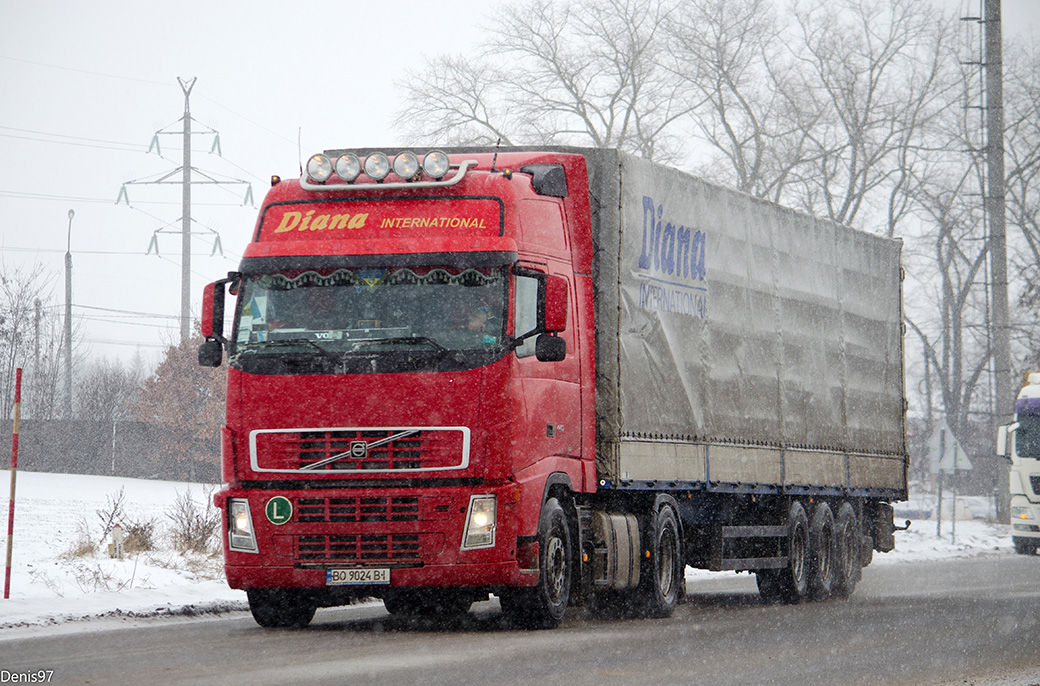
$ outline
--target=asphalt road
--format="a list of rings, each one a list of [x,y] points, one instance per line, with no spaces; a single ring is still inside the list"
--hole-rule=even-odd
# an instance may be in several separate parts
[[[454,621],[408,620],[388,616],[380,605],[319,610],[311,626],[302,630],[263,630],[245,613],[188,620],[152,619],[119,630],[98,622],[86,622],[55,635],[0,634],[0,684],[51,669],[50,683],[133,684],[416,684],[629,685],[633,684],[914,685],[1002,681],[1000,675],[1026,675],[1021,684],[1040,683],[1040,557],[1001,556],[979,559],[868,567],[853,599],[792,606],[765,605],[757,597],[753,576],[737,575],[691,583],[688,601],[666,620],[596,620],[574,607],[558,631],[512,631],[501,621],[496,601],[477,604],[468,616]]]

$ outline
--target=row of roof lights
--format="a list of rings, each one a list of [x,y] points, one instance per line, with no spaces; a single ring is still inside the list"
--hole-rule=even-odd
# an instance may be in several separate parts
[[[392,170],[395,175],[406,181],[418,180],[423,173],[437,181],[446,175],[450,168],[449,160],[447,154],[438,150],[427,152],[421,162],[414,152],[402,152],[395,156],[392,162],[384,153],[379,152],[368,155],[363,161],[357,155],[350,153],[343,154],[334,160],[323,154],[313,155],[308,161],[306,169],[308,177],[315,183],[325,183],[335,173],[342,180],[348,183],[354,182],[363,172],[372,180],[381,181],[387,177]]]

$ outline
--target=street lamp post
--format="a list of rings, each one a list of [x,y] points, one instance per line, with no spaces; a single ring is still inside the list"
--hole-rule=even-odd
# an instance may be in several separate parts
[[[67,251],[65,255],[65,330],[64,334],[65,358],[65,393],[64,416],[66,420],[72,419],[72,324],[71,316],[72,284],[71,226],[75,211],[71,209],[68,212],[69,223],[68,228]]]

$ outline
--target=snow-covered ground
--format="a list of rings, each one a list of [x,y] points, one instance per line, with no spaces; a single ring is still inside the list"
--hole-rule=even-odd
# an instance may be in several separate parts
[[[0,601],[0,631],[15,627],[62,625],[76,620],[100,617],[187,616],[246,609],[245,593],[228,588],[223,578],[219,552],[182,554],[175,551],[170,537],[171,514],[185,494],[191,495],[201,515],[211,503],[215,486],[98,476],[17,472],[16,509],[10,599]],[[954,543],[949,511],[943,514],[942,537],[937,537],[935,520],[916,520],[910,530],[897,533],[897,551],[874,555],[875,565],[956,557],[1014,554],[1007,526],[967,517],[987,515],[985,504],[968,499],[968,506],[959,506]],[[97,512],[110,512],[122,489],[124,518],[130,522],[153,522],[157,550],[128,554],[121,560],[110,558],[101,540],[102,522]],[[10,471],[0,471],[0,512],[7,514]],[[687,579],[691,584],[714,574],[688,568]],[[909,504],[918,510],[926,510],[929,500],[924,496]],[[902,521],[907,505],[896,508],[896,521]],[[93,543],[98,549],[83,555],[84,543]],[[6,520],[1,531],[0,546],[6,547]]]

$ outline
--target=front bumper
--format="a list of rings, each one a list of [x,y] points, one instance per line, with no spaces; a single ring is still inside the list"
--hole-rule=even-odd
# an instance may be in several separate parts
[[[227,488],[214,497],[217,505],[225,511],[224,536],[225,571],[231,588],[325,588],[327,569],[390,569],[390,587],[478,587],[529,586],[537,582],[537,572],[522,569],[517,561],[517,523],[518,491],[513,484],[492,488],[450,487],[415,489],[276,490]],[[494,546],[472,550],[461,549],[471,494],[495,494],[498,503]],[[227,514],[229,498],[248,500],[257,552],[239,551],[229,544]],[[291,516],[279,511],[269,515],[272,498],[291,503]],[[376,592],[387,585],[375,585],[371,589]]]
[[[1020,538],[1040,538],[1040,503],[1033,503],[1023,496],[1011,496],[1010,505],[1012,515],[1010,521],[1013,537]]]

